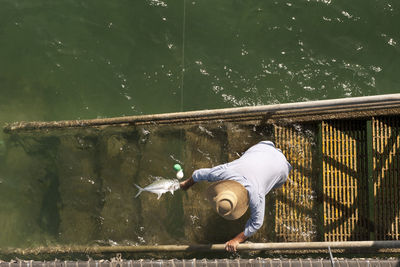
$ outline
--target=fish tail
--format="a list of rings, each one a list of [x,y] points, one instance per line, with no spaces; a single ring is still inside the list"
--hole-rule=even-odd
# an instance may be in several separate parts
[[[136,184],[134,184],[138,189],[139,190],[137,194],[136,193],[135,198],[137,198],[144,190],[144,189]]]

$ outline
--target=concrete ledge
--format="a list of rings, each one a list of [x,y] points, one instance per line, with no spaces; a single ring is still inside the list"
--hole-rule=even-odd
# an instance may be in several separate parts
[[[168,124],[181,123],[185,124],[218,121],[244,121],[257,120],[267,122],[271,122],[285,120],[290,122],[313,121],[332,119],[357,118],[363,118],[382,115],[396,115],[400,114],[400,94],[382,95],[358,97],[338,99],[302,102],[270,105],[244,107],[194,111],[171,113],[146,115],[84,120],[73,120],[42,122],[17,122],[4,126],[4,132],[8,133],[20,131],[43,130],[54,129],[107,126],[112,125],[121,125]]]

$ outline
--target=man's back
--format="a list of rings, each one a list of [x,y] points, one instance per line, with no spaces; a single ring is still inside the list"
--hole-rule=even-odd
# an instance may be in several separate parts
[[[275,147],[273,143],[269,141],[262,141],[249,149],[238,159],[227,164],[226,168],[243,176],[256,188],[258,188],[260,195],[264,196],[273,188],[281,186],[286,180],[291,167],[282,153],[277,149]]]

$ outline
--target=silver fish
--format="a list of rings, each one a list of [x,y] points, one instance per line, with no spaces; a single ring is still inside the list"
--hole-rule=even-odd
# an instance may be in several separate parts
[[[172,179],[160,179],[143,188],[139,186],[136,183],[135,185],[139,190],[137,194],[136,193],[135,198],[139,196],[143,191],[147,191],[158,195],[157,199],[159,199],[163,193],[169,192],[174,193],[174,191],[178,190],[180,187],[179,181],[176,179],[170,180]]]

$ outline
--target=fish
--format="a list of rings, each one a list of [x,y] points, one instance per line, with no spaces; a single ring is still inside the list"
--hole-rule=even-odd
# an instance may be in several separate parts
[[[174,195],[174,191],[178,190],[180,188],[180,184],[178,180],[176,179],[160,179],[143,188],[136,184],[134,184],[138,189],[139,190],[135,197],[136,198],[144,191],[146,191],[157,194],[157,198],[158,200],[161,196],[161,195],[167,192],[169,192]]]

